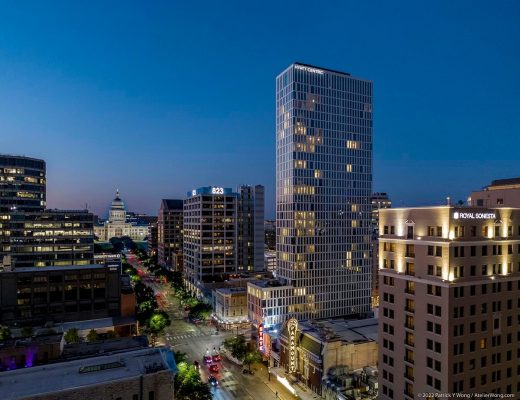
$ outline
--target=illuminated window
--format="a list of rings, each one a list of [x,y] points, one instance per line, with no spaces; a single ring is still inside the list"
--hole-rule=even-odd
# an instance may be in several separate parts
[[[346,171],[350,173],[351,172],[353,171],[353,167],[352,164],[346,164]]]
[[[347,140],[347,148],[352,149],[357,149],[358,147],[358,142],[353,140]]]

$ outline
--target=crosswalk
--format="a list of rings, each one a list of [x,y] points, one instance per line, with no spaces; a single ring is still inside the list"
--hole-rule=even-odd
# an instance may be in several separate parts
[[[191,338],[205,336],[207,335],[201,332],[189,332],[191,333],[186,333],[174,335],[170,335],[170,334],[165,335],[166,340],[170,341],[174,341],[185,340]]]

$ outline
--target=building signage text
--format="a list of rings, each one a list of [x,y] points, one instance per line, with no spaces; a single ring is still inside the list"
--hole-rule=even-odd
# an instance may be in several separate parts
[[[260,324],[258,328],[258,345],[259,351],[263,351],[264,345],[264,341],[263,324]]]
[[[287,326],[289,337],[289,373],[293,373],[296,372],[296,336],[298,325],[298,321],[294,318],[292,318],[288,321]]]
[[[454,212],[453,217],[455,219],[496,219],[496,213],[492,212],[483,213],[481,212]]]
[[[221,187],[212,187],[212,194],[224,194],[224,189]]]
[[[323,70],[322,70],[315,68],[299,65],[295,65],[295,69],[302,70],[308,72],[315,73],[321,75],[325,74],[324,73]]]

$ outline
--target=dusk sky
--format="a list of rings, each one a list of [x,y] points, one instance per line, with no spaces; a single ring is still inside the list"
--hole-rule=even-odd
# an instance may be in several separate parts
[[[0,2],[0,153],[21,154],[47,160],[48,206],[54,208],[88,208],[104,216],[117,187],[130,210],[156,214],[162,198],[183,198],[189,189],[210,185],[234,187],[241,183],[266,185],[266,217],[274,218],[275,144],[274,115],[274,84],[276,75],[296,61],[347,72],[374,81],[374,191],[387,191],[396,205],[439,204],[448,194],[457,201],[494,179],[520,176],[520,1],[456,1],[320,1],[202,2],[178,1]]]

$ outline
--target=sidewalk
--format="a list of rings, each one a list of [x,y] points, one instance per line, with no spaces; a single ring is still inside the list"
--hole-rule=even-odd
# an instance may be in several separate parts
[[[271,371],[271,377],[269,382],[267,368],[263,365],[258,365],[257,363],[256,367],[259,372],[260,378],[265,385],[274,393],[278,392],[278,398],[282,400],[292,400],[296,399],[309,400],[314,400],[321,399],[321,397],[314,393],[309,389],[304,387],[301,383],[291,384],[296,393],[294,396],[283,384],[281,384],[278,380],[276,375]]]

